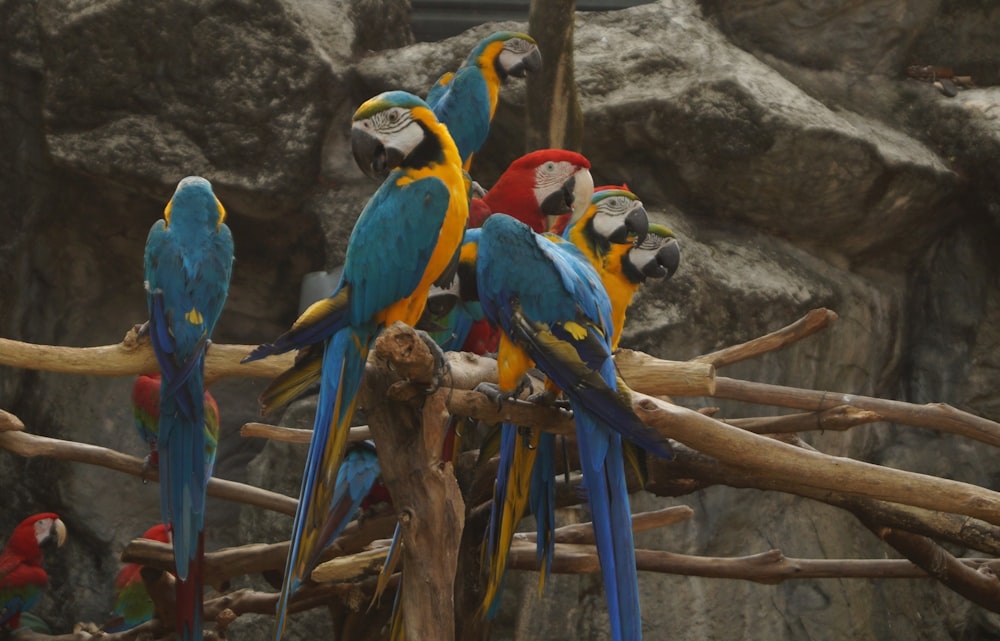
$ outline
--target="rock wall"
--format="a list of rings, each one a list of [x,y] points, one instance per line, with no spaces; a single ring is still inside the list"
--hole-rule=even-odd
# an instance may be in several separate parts
[[[835,310],[841,319],[824,333],[778,353],[726,368],[725,376],[921,402],[942,401],[1000,420],[997,386],[999,326],[1000,114],[1000,9],[988,2],[792,2],[664,0],[618,12],[577,14],[576,73],[586,125],[583,151],[593,162],[596,183],[626,182],[681,239],[684,260],[676,277],[641,291],[622,345],[681,360],[768,332],[821,305]],[[230,297],[215,339],[254,344],[274,337],[295,318],[302,275],[339,264],[353,220],[375,186],[355,168],[346,145],[350,114],[360,101],[386,88],[424,92],[442,71],[455,68],[475,41],[492,30],[526,25],[485,25],[443,42],[410,44],[403,2],[107,0],[102,2],[0,0],[0,277],[0,336],[41,343],[81,346],[113,343],[145,316],[141,259],[145,234],[183,175],[208,176],[229,212],[237,258]],[[768,586],[731,581],[643,575],[644,627],[648,639],[989,639],[1000,633],[997,619],[930,581],[815,580]],[[69,544],[49,561],[53,585],[37,610],[57,631],[79,620],[103,620],[122,545],[157,519],[156,488],[103,469],[0,453],[0,475],[8,502],[0,517],[0,534],[34,511],[58,510],[70,528]],[[643,546],[708,555],[745,555],[776,547],[789,556],[816,558],[893,556],[869,531],[829,508],[779,494],[715,487],[674,501],[638,494],[636,509],[681,502],[696,509],[692,522],[639,538]],[[0,407],[20,415],[32,432],[142,453],[128,414],[129,380],[0,369]],[[809,435],[810,443],[826,452],[998,487],[988,447],[908,427],[880,424],[846,432]],[[513,576],[493,639],[606,639],[604,598],[595,577],[555,577],[541,602],[535,598],[535,578]],[[256,416],[255,398],[262,381],[233,381],[214,387],[224,422],[217,474],[295,493],[302,451],[240,440],[237,429]],[[523,150],[524,85],[516,79],[504,88],[490,140],[472,169],[487,186]],[[208,546],[285,538],[291,521],[212,502]],[[904,72],[911,64],[949,66],[979,83],[951,98]],[[693,398],[688,403],[719,405],[728,417],[769,410]],[[241,625],[239,638],[262,638],[268,626],[262,617]],[[329,636],[324,615],[292,636]]]

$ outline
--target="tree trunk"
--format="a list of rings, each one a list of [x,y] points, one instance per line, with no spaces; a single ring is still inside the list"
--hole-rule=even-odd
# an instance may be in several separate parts
[[[583,115],[579,103],[574,71],[574,34],[575,0],[531,0],[529,15],[529,33],[537,42],[542,55],[542,69],[527,75],[527,135],[526,146],[528,151],[544,148],[559,148],[580,151],[582,146]]]

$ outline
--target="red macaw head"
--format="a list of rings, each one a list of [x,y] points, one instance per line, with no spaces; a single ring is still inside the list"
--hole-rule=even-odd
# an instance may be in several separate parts
[[[41,565],[43,549],[54,546],[62,546],[66,540],[67,530],[63,521],[54,513],[39,513],[25,519],[15,528],[5,546],[2,554],[14,556],[23,562],[35,565]]]
[[[559,149],[543,149],[526,154],[513,162],[482,199],[488,207],[489,213],[505,213],[523,222],[538,233],[547,232],[557,217],[568,214],[579,216],[585,211],[591,200],[594,185],[589,162],[585,157],[575,152]]]

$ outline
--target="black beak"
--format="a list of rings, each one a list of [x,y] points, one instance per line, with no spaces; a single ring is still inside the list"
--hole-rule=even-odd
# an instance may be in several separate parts
[[[662,246],[657,252],[655,261],[650,261],[642,270],[644,275],[651,278],[662,278],[669,279],[677,270],[679,266],[680,256],[680,249],[679,244],[675,238],[667,238]]]
[[[355,161],[360,169],[367,175],[374,178],[384,178],[393,169],[399,166],[403,159],[398,150],[384,147],[378,139],[362,130],[354,128],[351,134],[351,147]]]
[[[544,215],[550,217],[557,217],[568,213],[572,213],[575,199],[574,193],[575,185],[575,176],[567,180],[560,189],[547,196],[540,205],[541,210]]]
[[[609,239],[611,243],[621,244],[629,242],[629,239],[634,238],[634,241],[637,245],[645,240],[648,234],[649,228],[649,223],[647,213],[644,207],[641,203],[637,202],[625,216],[623,225],[616,229]]]
[[[527,72],[534,72],[541,68],[541,55],[540,51],[536,46],[530,53],[525,56],[516,64],[507,70],[508,75],[516,77],[524,77]]]

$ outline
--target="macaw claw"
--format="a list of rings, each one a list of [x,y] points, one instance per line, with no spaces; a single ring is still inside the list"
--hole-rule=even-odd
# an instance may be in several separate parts
[[[482,382],[476,385],[474,390],[483,394],[496,404],[497,411],[500,412],[504,402],[518,399],[525,390],[533,391],[531,380],[529,376],[525,375],[520,381],[516,389],[512,391],[502,391],[498,384],[487,382]]]
[[[549,389],[544,389],[543,391],[529,396],[526,400],[529,402],[546,407],[551,407],[564,410],[572,410],[571,406],[568,400],[563,398],[557,398]]]
[[[434,360],[434,372],[430,383],[430,387],[426,389],[427,395],[432,394],[438,390],[443,382],[446,373],[450,375],[450,365],[445,356],[444,352],[441,348],[425,330],[416,329],[416,333],[421,340],[426,344]]]

